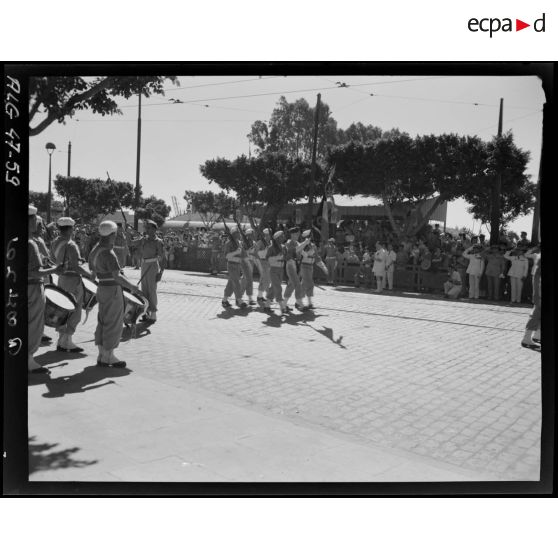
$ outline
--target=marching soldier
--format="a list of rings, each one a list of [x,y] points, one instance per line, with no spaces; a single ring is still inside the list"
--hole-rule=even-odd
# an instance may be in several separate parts
[[[267,228],[262,231],[262,237],[257,241],[255,249],[256,249],[257,260],[256,261],[259,269],[260,279],[258,288],[257,303],[266,311],[270,311],[270,302],[266,297],[271,285],[270,264],[266,257],[267,251],[271,243],[270,230]]]
[[[151,220],[146,220],[144,223],[147,237],[133,241],[134,245],[141,250],[142,257],[141,262],[141,290],[143,294],[148,300],[148,307],[147,312],[141,321],[146,321],[150,323],[155,323],[157,319],[157,284],[161,279],[165,264],[164,247],[162,240],[156,236],[157,224]]]
[[[284,234],[282,231],[278,231],[273,235],[273,239],[271,244],[267,250],[267,254],[266,256],[270,266],[271,291],[267,301],[271,302],[274,298],[279,303],[281,311],[284,314],[288,313],[286,302],[284,301],[282,291],[283,268],[284,256],[284,247],[282,243],[284,239]]]
[[[37,222],[37,208],[32,205],[28,205],[28,228],[29,232],[28,243],[28,285],[27,289],[28,305],[28,371],[34,373],[49,373],[48,369],[42,366],[34,360],[33,356],[39,347],[44,329],[44,316],[46,300],[44,290],[44,278],[52,273],[58,272],[59,268],[55,266],[48,268],[42,268],[43,263],[38,246],[32,235],[36,232]]]
[[[124,320],[124,301],[122,291],[122,285],[137,293],[138,289],[121,275],[118,259],[113,249],[116,236],[117,224],[111,221],[104,221],[99,226],[100,239],[89,255],[89,265],[93,277],[97,279],[98,322],[95,334],[95,342],[99,352],[97,364],[104,367],[110,366],[118,368],[126,367],[126,362],[117,358],[113,351],[118,347],[122,332]]]
[[[243,276],[241,280],[242,293],[246,292],[248,299],[248,304],[252,306],[257,303],[253,300],[253,276],[254,256],[255,244],[253,236],[253,229],[247,229],[245,233],[246,241],[244,247],[244,256],[241,258],[240,263]]]
[[[317,247],[312,241],[311,235],[313,231],[307,230],[302,233],[302,237],[309,242],[303,246],[301,253],[302,257],[301,264],[301,271],[302,279],[301,284],[302,292],[302,296],[306,296],[309,304],[303,308],[306,310],[314,309],[313,301],[314,291],[313,267],[315,263],[318,265],[327,276],[327,268],[319,255]]]
[[[127,241],[122,227],[122,223],[117,223],[117,230],[114,248],[114,250],[117,256],[121,269],[125,267],[128,253]]]
[[[83,352],[83,348],[74,344],[72,337],[81,319],[84,293],[81,276],[91,277],[89,273],[80,267],[81,258],[79,248],[76,242],[72,239],[75,223],[71,217],[60,217],[57,222],[59,236],[52,242],[52,253],[56,264],[62,267],[58,282],[58,286],[74,296],[76,300],[76,309],[70,315],[66,323],[58,327],[59,339],[57,345],[57,351],[76,353]]]
[[[230,232],[230,237],[225,244],[224,250],[227,263],[228,280],[224,291],[224,295],[222,301],[222,306],[226,308],[232,307],[227,299],[234,293],[236,301],[236,305],[241,308],[246,308],[247,304],[242,299],[242,290],[240,277],[241,265],[241,258],[245,256],[246,252],[240,240],[240,233],[237,228],[233,228]]]
[[[303,311],[304,307],[302,300],[303,293],[301,283],[298,275],[297,264],[297,260],[302,250],[311,242],[308,236],[305,241],[301,243],[298,242],[300,231],[299,227],[294,227],[288,230],[291,237],[285,246],[286,271],[288,279],[288,283],[284,293],[286,306],[289,311],[288,301],[294,290],[295,293],[295,308]]]

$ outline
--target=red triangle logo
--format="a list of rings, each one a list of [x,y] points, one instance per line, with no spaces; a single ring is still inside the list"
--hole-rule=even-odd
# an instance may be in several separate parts
[[[530,26],[531,25],[522,21],[523,20],[516,19],[516,31],[519,31],[526,28]]]

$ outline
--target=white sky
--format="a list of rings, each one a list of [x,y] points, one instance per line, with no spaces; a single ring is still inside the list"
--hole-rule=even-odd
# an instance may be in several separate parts
[[[304,96],[313,107],[320,92],[341,129],[357,121],[387,129],[396,127],[413,135],[451,133],[479,136],[487,140],[497,132],[499,98],[504,97],[504,131],[512,129],[517,145],[532,153],[527,172],[537,181],[541,146],[543,90],[536,77],[448,77],[376,76],[250,76],[214,76],[180,77],[180,90],[168,82],[166,97],[157,96],[142,100],[141,182],[144,195],[156,194],[172,206],[171,197],[175,195],[182,206],[184,190],[220,189],[214,185],[209,185],[199,172],[199,166],[209,159],[220,157],[233,158],[248,151],[247,137],[252,121],[268,119],[281,93],[291,102]],[[52,156],[53,176],[67,173],[67,144],[72,141],[71,175],[105,179],[107,170],[113,179],[135,183],[137,116],[137,97],[120,103],[124,115],[104,117],[82,110],[64,124],[55,123],[38,136],[30,137],[30,190],[48,191],[48,155],[44,147],[47,142],[54,142],[58,149]],[[466,226],[478,232],[480,224],[474,222],[463,200],[448,204],[448,226]],[[531,231],[532,215],[515,220],[510,229]],[[184,104],[168,104],[170,98],[183,100]],[[348,83],[349,88],[337,88],[336,81]],[[354,200],[346,200],[345,204],[355,204]],[[229,98],[249,95],[253,97]]]

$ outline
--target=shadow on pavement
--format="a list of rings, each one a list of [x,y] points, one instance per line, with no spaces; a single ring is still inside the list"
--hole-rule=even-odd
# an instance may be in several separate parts
[[[35,437],[30,437],[28,441],[29,459],[29,474],[39,471],[73,467],[86,467],[97,463],[97,460],[85,461],[87,460],[74,460],[71,455],[77,452],[81,449],[76,447],[45,453],[59,445],[56,444],[37,443]]]
[[[224,309],[216,315],[216,318],[221,319],[230,319],[234,317],[245,317],[249,315],[252,309],[248,307],[246,308],[232,308]]]
[[[40,355],[35,358],[36,362],[37,362],[43,366],[47,366],[53,364],[63,361],[75,360],[83,358],[87,356],[85,352],[79,353],[68,353],[55,350],[48,351]]]
[[[64,376],[53,379],[48,378],[43,382],[49,391],[42,394],[44,398],[54,398],[76,393],[79,393],[116,383],[109,378],[126,376],[130,374],[131,370],[127,368],[119,368],[92,366],[87,366],[82,372],[69,376]],[[99,384],[101,380],[107,380]]]
[[[267,319],[262,323],[269,327],[280,327],[284,324],[291,325],[305,325],[310,322],[323,315],[308,311],[300,313],[290,313],[286,315],[276,314],[274,313],[269,315]]]
[[[343,349],[347,349],[347,347],[342,344],[343,336],[339,336],[336,340],[334,337],[333,329],[322,325],[322,329],[318,329],[314,327],[309,324],[306,325],[318,333],[325,336],[329,340]]]
[[[137,339],[151,334],[150,327],[156,324],[152,323],[144,322],[140,322],[130,327],[124,327],[122,331],[121,337],[121,341],[124,342],[128,341],[132,339]]]

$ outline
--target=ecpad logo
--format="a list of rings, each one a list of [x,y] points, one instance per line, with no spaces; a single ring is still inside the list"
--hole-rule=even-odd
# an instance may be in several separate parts
[[[480,19],[472,18],[468,20],[468,29],[472,32],[488,32],[491,39],[493,34],[500,31],[505,32],[514,32],[512,18],[484,18]],[[533,28],[535,32],[545,32],[545,13],[543,13],[541,17],[535,20],[533,24]],[[515,31],[520,31],[532,25],[516,18],[515,21]]]

